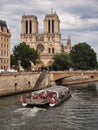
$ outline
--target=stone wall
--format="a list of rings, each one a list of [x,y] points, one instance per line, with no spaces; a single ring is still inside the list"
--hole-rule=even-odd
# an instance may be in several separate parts
[[[2,96],[18,93],[26,91],[31,91],[40,89],[45,88],[51,85],[51,86],[56,85],[60,82],[60,86],[61,84],[64,85],[75,84],[83,82],[89,82],[98,81],[98,72],[92,71],[88,72],[90,71],[75,72],[77,71],[69,72],[71,71],[65,71],[59,72],[59,71],[57,72],[53,72],[45,73],[45,77],[41,80],[40,84],[36,89],[36,85],[35,85],[39,78],[41,73],[33,72],[25,73],[27,72],[17,73],[0,73],[0,96]],[[82,78],[84,79],[79,78],[79,76],[82,77],[82,76],[85,77],[90,77],[86,79]],[[76,77],[76,75],[79,79],[77,81]],[[72,79],[75,78],[76,80]],[[58,83],[56,82],[59,81]],[[70,79],[71,77],[71,81]]]
[[[62,79],[61,82],[62,85],[71,85],[85,83],[98,81],[98,77],[84,76],[85,75],[81,76],[74,76],[67,78]]]
[[[16,93],[20,93],[20,92],[32,90],[33,91],[35,84],[40,74],[41,73],[9,73],[5,74],[0,74],[0,96],[3,96]],[[42,83],[38,89],[45,88],[43,87],[49,86],[49,79],[47,75],[46,76]]]

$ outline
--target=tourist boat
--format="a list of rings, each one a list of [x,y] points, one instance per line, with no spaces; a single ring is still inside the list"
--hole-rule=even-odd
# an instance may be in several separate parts
[[[71,92],[70,92],[69,88],[68,88],[64,86],[52,86],[54,87],[50,87],[42,90],[35,91],[30,94],[27,94],[25,98],[23,99],[21,99],[22,105],[23,106],[32,107],[36,106],[37,107],[50,107],[48,106],[52,107],[56,106],[60,104],[71,96]]]

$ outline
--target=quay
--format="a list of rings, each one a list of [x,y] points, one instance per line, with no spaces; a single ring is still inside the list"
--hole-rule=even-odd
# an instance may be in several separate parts
[[[32,91],[40,89],[46,88],[53,85],[69,85],[83,83],[89,82],[93,82],[98,81],[98,71],[50,71],[48,72],[23,72],[7,73],[0,73],[0,97],[9,95],[13,94],[20,93],[28,91]]]

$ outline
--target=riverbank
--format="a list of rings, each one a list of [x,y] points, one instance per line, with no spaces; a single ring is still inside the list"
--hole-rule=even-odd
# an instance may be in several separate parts
[[[45,88],[50,86],[57,85],[56,83],[60,81],[60,85],[71,85],[83,83],[92,82],[98,81],[98,72],[88,71],[76,72],[78,71],[54,71],[52,72],[45,73],[31,72],[27,72],[7,73],[0,74],[0,97],[10,95],[24,92],[29,91],[33,91]]]

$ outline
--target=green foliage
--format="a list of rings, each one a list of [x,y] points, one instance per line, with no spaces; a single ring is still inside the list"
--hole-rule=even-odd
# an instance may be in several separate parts
[[[97,61],[97,65],[96,69],[98,70],[98,63]]]
[[[11,67],[18,70],[18,65],[16,57],[12,54],[10,56],[11,61],[10,64],[11,62]]]
[[[19,45],[15,46],[14,47],[12,59],[13,59],[12,62],[13,60],[12,65],[15,64],[17,67],[18,62],[20,61],[22,67],[26,70],[27,70],[31,67],[31,63],[29,62],[33,62],[35,64],[39,58],[38,52],[34,49],[29,47],[30,46],[25,44],[27,43],[20,43]],[[14,61],[15,59],[15,63]]]
[[[71,54],[72,61],[74,65],[74,69],[82,69],[83,70],[92,69],[96,68],[97,62],[96,54],[92,48],[86,43],[80,43],[73,46],[75,47],[72,47]]]
[[[16,60],[14,55],[11,54],[10,56],[11,62],[11,66],[16,65],[17,65],[17,60]]]
[[[62,54],[58,54],[54,55],[53,60],[54,60],[52,65],[49,67],[53,70],[68,70],[71,66],[70,56],[69,55],[65,53],[60,53]]]

